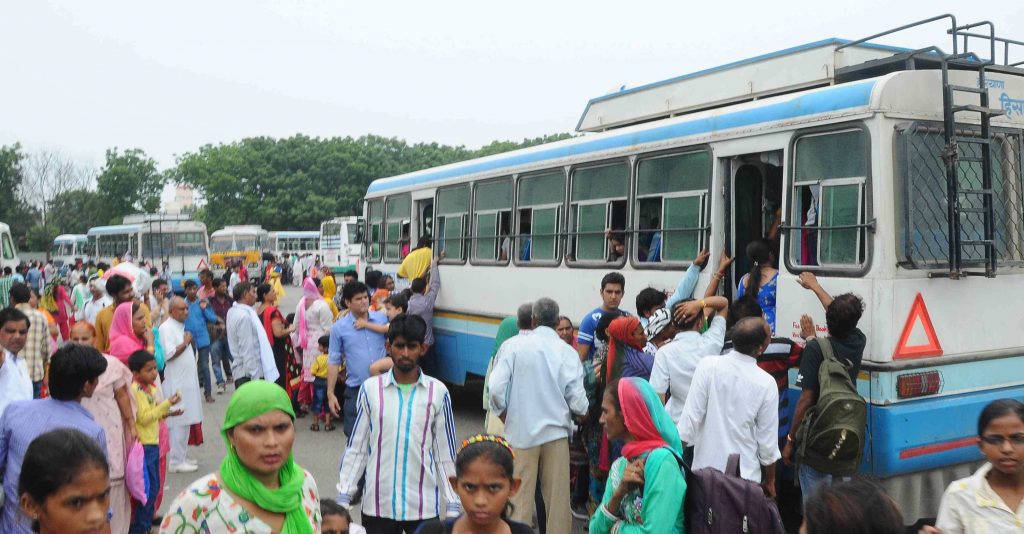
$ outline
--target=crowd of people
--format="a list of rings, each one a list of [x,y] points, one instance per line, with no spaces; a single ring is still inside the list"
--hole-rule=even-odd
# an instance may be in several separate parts
[[[865,305],[856,294],[830,295],[810,272],[797,279],[824,307],[829,336],[821,337],[809,316],[803,316],[799,341],[775,334],[775,259],[767,243],[753,242],[746,252],[753,268],[739,280],[735,301],[717,295],[733,260],[723,252],[702,296],[693,295],[710,255],[702,250],[671,292],[647,287],[637,294],[635,314],[621,308],[627,281],[620,272],[607,273],[600,281],[600,304],[574,324],[549,297],[526,303],[500,323],[485,383],[486,432],[459,442],[450,392],[428,372],[437,357],[432,328],[435,301],[442,290],[439,260],[424,239],[397,271],[409,287],[399,292],[395,278],[374,271],[345,273],[339,285],[330,269],[300,269],[302,296],[294,310],[282,310],[282,269],[271,262],[255,283],[236,266],[220,277],[207,270],[174,292],[158,270],[132,265],[75,265],[61,273],[45,264],[3,273],[0,286],[0,474],[3,490],[0,532],[259,532],[482,533],[571,532],[573,517],[587,521],[591,533],[683,533],[691,523],[686,503],[701,486],[692,481],[708,470],[737,473],[769,501],[799,480],[804,533],[903,532],[905,522],[897,506],[875,483],[855,476],[860,451],[823,454],[806,438],[832,423],[824,404],[854,387],[867,340],[857,325]],[[950,484],[930,533],[1012,532],[1019,528],[1024,490],[1024,403],[1006,399],[988,405],[978,419],[979,446],[988,461],[974,476]],[[337,481],[318,481],[293,458],[296,420],[305,417],[314,431],[342,428],[347,438]],[[188,452],[203,443],[203,405],[231,392],[219,432],[228,454],[174,498],[159,518],[167,472],[195,473],[201,466]],[[796,407],[787,402],[791,368],[798,368]],[[336,484],[337,498],[322,500],[320,490]],[[358,506],[360,526],[349,512]]]

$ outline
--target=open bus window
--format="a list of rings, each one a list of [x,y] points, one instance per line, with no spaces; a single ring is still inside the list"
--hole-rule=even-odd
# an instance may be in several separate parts
[[[638,165],[635,226],[638,230],[635,251],[637,261],[650,264],[690,261],[702,247],[705,231],[703,227],[711,174],[711,157],[707,151],[661,156],[641,160]]]
[[[368,254],[370,262],[377,262],[381,260],[382,256],[381,244],[383,239],[384,203],[383,199],[376,199],[367,202],[367,217],[370,230],[368,245]]]
[[[561,226],[563,205],[565,199],[566,183],[565,174],[561,169],[536,175],[521,177],[518,182],[518,230],[516,255],[519,262],[557,263],[559,259],[559,230]]]
[[[435,232],[435,240],[434,249],[436,253],[445,252],[446,256],[444,263],[462,263],[465,259],[464,241],[466,234],[466,222],[469,210],[469,190],[467,185],[438,189],[434,218]]]
[[[400,195],[387,198],[385,205],[386,212],[385,221],[385,232],[384,261],[389,262],[398,262],[402,259],[403,237],[408,244],[408,226],[410,222],[411,206],[411,199],[409,195]]]
[[[626,247],[624,232],[627,220],[627,202],[630,177],[629,166],[624,162],[578,169],[573,172],[570,202],[570,219],[571,249],[569,255],[570,261],[592,263],[619,263],[623,262],[622,250]],[[612,230],[606,237],[606,229]]]
[[[799,266],[846,267],[864,265],[866,255],[865,228],[856,226],[866,223],[865,197],[867,180],[867,134],[859,129],[811,134],[800,137],[795,144],[792,220],[801,228],[792,230],[789,239],[791,260]]]
[[[479,183],[474,188],[474,260],[484,263],[507,262],[511,248],[510,227],[512,204],[512,186],[511,177],[499,180]]]

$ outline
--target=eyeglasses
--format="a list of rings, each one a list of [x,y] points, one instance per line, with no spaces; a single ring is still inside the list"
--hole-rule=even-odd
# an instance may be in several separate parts
[[[986,435],[981,437],[981,441],[988,445],[997,446],[1001,446],[1008,440],[1014,447],[1024,447],[1024,434],[1015,434],[1011,436],[993,435]]]

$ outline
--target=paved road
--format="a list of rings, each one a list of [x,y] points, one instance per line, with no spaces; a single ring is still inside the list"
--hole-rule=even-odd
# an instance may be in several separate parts
[[[332,432],[311,432],[308,417],[296,421],[297,434],[293,450],[296,461],[315,476],[322,498],[335,498],[339,463],[345,444],[345,436],[340,427]],[[205,404],[203,428],[205,443],[199,448],[190,448],[189,456],[199,461],[199,472],[187,474],[169,474],[165,483],[165,496],[159,516],[165,513],[171,500],[200,475],[216,471],[226,451],[224,442],[219,433],[228,401],[233,388],[229,386],[225,395],[216,395],[216,402]],[[484,413],[481,404],[481,386],[453,387],[452,391],[457,433],[460,440],[483,431]],[[288,287],[281,306],[282,312],[286,315],[295,308],[301,295],[300,288]],[[583,526],[577,523],[575,531],[584,532]]]

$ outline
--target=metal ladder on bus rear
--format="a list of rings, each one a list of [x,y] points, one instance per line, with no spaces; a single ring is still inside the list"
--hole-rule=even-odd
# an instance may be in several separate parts
[[[949,248],[949,278],[958,279],[964,276],[976,276],[995,277],[998,259],[994,231],[994,193],[992,178],[992,152],[991,119],[1005,112],[989,107],[989,94],[985,67],[994,62],[995,44],[994,25],[986,21],[957,27],[950,29],[954,42],[959,35],[964,37],[964,53],[944,56],[942,63],[943,104],[944,122],[943,132],[945,145],[942,155],[945,167],[947,183],[947,205]],[[983,61],[967,51],[967,36],[978,36],[967,31],[982,25],[990,26],[991,32],[990,39],[992,54],[989,60]],[[976,113],[980,123],[980,136],[959,135],[956,129],[957,114]],[[950,65],[956,65],[962,71],[973,71],[978,73],[978,85],[974,87],[950,84],[948,74]],[[961,163],[979,163],[981,168],[981,187],[962,184]],[[965,239],[963,235],[963,218],[965,216],[981,216],[983,232],[980,238]],[[984,267],[982,272],[964,270],[964,257],[968,250],[975,251],[980,247],[983,252],[982,262]],[[955,98],[958,93],[978,95],[978,104],[957,104]],[[960,154],[960,144],[979,146],[980,156]]]

